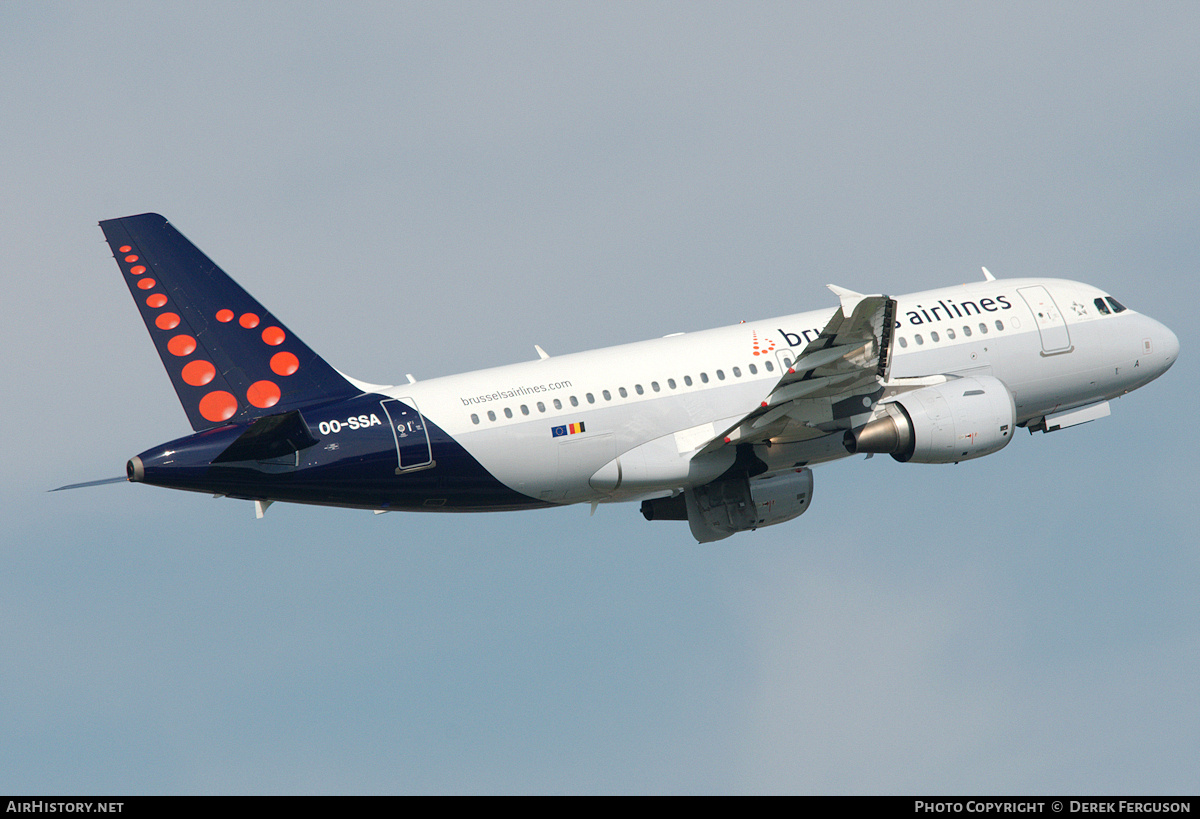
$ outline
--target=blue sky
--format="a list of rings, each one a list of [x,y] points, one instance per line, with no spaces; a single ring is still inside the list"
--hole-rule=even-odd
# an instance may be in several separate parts
[[[0,4],[0,185],[6,201],[2,355],[11,384],[0,410],[8,444],[0,501],[5,527],[0,560],[0,791],[46,793],[524,792],[1173,793],[1196,791],[1200,644],[1193,434],[1200,172],[1199,12],[1193,4],[629,4],[253,4]],[[466,516],[381,515],[277,505],[259,522],[250,504],[124,484],[47,495],[51,486],[121,474],[126,458],[189,429],[95,222],[150,210],[161,212],[337,367],[367,381],[393,383],[533,358],[535,342],[555,354],[834,305],[826,281],[864,292],[901,293],[977,279],[982,264],[999,277],[1049,275],[1090,281],[1175,330],[1183,353],[1166,377],[1114,403],[1112,417],[1054,435],[1023,436],[999,454],[952,468],[849,459],[817,469],[814,506],[798,521],[698,547],[682,525],[645,523],[634,505]]]

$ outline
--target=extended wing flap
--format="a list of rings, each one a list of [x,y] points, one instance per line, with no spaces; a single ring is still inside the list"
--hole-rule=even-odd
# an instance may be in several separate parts
[[[856,295],[854,299],[842,298],[842,305],[829,321],[818,338],[809,343],[780,382],[781,386],[792,381],[810,379],[816,369],[832,365],[838,370],[863,369],[874,366],[879,376],[886,378],[888,355],[894,323],[895,301],[883,295],[864,296]],[[847,307],[852,307],[848,315]]]
[[[801,424],[806,428],[799,437],[814,437],[833,430],[820,430],[807,418],[821,413],[812,412],[818,403],[827,406],[888,378],[890,367],[890,348],[893,332],[896,301],[884,295],[864,295],[830,286],[840,298],[840,305],[818,337],[807,345],[760,406],[710,441],[697,455],[703,455],[732,444],[762,442],[777,435],[790,424]]]

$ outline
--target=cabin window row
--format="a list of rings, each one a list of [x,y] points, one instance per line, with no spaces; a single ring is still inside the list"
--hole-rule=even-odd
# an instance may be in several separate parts
[[[650,381],[649,386],[650,393],[661,393],[664,386],[657,381]],[[498,411],[507,419],[515,418],[513,407],[505,407]],[[528,404],[520,404],[517,410],[524,416],[532,415],[532,410]],[[613,400],[613,394],[609,389],[600,390],[600,395],[606,403]],[[564,409],[563,399],[556,398],[551,401],[554,411],[560,411]],[[636,395],[644,395],[648,392],[642,383],[634,384],[633,390]],[[667,378],[666,385],[667,390],[676,390],[680,386],[674,378]],[[584,393],[584,399],[587,404],[596,404],[597,398],[593,392]],[[538,401],[534,405],[538,413],[545,413],[550,410],[544,402]],[[571,395],[566,399],[571,407],[579,407],[581,403],[577,396]],[[488,410],[486,414],[487,420],[494,422],[499,420],[497,410]],[[701,372],[698,379],[701,384],[712,383],[708,372]],[[724,381],[727,377],[724,369],[716,369],[714,373],[717,381]],[[628,398],[631,393],[624,387],[618,387],[617,392],[618,398]],[[768,373],[775,372],[775,365],[769,360],[765,360],[762,365]],[[696,383],[689,374],[683,377],[683,386],[692,387]],[[741,378],[743,374],[741,367],[735,366],[730,369],[734,378]],[[751,363],[748,367],[749,375],[759,375],[758,364]],[[473,424],[481,424],[481,418],[476,412],[470,415]]]
[[[912,337],[916,345],[921,346],[925,344],[925,338],[921,333],[917,333]],[[957,336],[955,328],[948,328],[944,331],[948,340],[955,340]],[[929,335],[931,343],[938,343],[942,340],[938,331],[932,331]],[[963,337],[969,337],[973,335],[973,331],[970,325],[963,325],[962,330]],[[987,323],[980,322],[978,326],[978,332],[986,335],[989,331]],[[899,336],[898,341],[901,348],[906,348],[909,340],[904,336]],[[1004,325],[1001,320],[996,320],[994,324],[997,331],[1004,331]]]

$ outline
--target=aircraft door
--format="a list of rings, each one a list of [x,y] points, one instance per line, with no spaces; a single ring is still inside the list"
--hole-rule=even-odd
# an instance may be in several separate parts
[[[1066,322],[1049,292],[1043,285],[1019,288],[1018,291],[1032,312],[1039,331],[1043,354],[1051,354],[1068,352],[1072,349]]]
[[[388,399],[381,401],[381,405],[388,417],[396,446],[398,461],[397,473],[432,468],[435,464],[432,455],[431,445],[425,423],[414,400],[410,398]]]

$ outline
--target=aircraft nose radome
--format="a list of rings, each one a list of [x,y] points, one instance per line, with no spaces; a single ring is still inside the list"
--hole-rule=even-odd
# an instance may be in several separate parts
[[[1169,368],[1175,361],[1178,355],[1180,347],[1178,339],[1173,331],[1172,331],[1164,325],[1162,327],[1162,344],[1165,354],[1166,368]]]
[[[1150,380],[1157,378],[1168,371],[1176,361],[1180,347],[1178,337],[1166,326],[1156,321],[1151,319],[1151,327],[1148,332],[1153,352]]]

